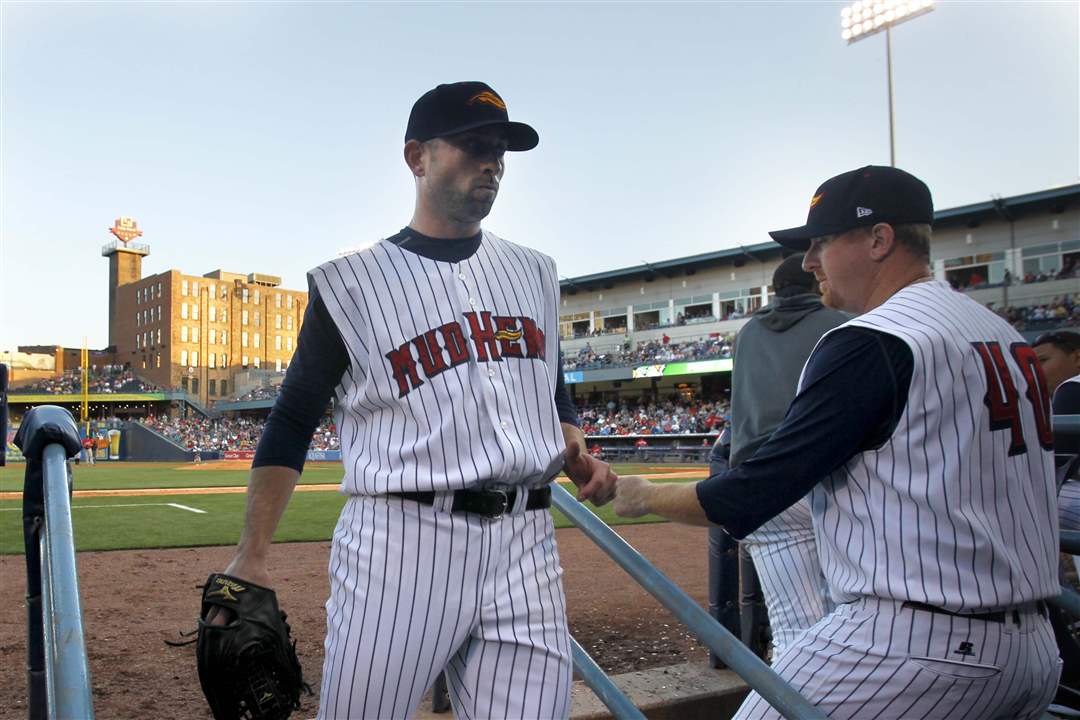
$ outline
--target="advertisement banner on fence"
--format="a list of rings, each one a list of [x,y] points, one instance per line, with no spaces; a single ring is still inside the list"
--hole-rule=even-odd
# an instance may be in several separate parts
[[[307,454],[307,461],[322,462],[341,462],[341,451],[337,450],[309,450]]]
[[[255,454],[255,450],[240,450],[238,451],[225,451],[223,454],[223,459],[228,460],[249,460],[254,459]]]

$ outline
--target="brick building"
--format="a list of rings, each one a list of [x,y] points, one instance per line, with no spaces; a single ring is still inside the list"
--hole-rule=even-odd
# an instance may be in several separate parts
[[[174,269],[142,277],[141,259],[149,254],[149,246],[119,240],[103,246],[102,253],[110,262],[109,288],[110,298],[109,338],[117,363],[128,365],[140,376],[165,388],[181,388],[204,404],[236,396],[236,375],[251,378],[259,370],[283,373],[292,357],[307,302],[307,292],[282,289],[278,277],[256,273],[242,274],[216,270],[197,277]]]

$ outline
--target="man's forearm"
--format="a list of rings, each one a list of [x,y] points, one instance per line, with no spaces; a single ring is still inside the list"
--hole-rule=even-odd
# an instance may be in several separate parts
[[[696,490],[696,483],[675,483],[650,484],[648,493],[645,503],[648,512],[679,523],[702,526],[712,526],[698,498]]]
[[[237,549],[237,554],[252,560],[264,561],[274,533],[285,510],[300,476],[296,470],[282,466],[262,466],[252,470],[249,480],[244,528]]]
[[[576,441],[583,452],[586,451],[586,441],[583,431],[575,425],[564,422],[560,423],[565,443],[568,444],[571,440]]]

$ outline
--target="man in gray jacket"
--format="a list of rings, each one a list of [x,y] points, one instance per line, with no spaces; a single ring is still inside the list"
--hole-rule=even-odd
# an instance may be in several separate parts
[[[848,320],[847,314],[824,307],[814,276],[802,270],[802,253],[785,259],[773,273],[774,300],[755,314],[739,333],[736,341],[732,385],[732,434],[730,464],[733,468],[750,457],[780,424],[796,394],[797,384],[805,362],[822,334]],[[813,532],[809,505],[804,498],[748,536],[744,541],[754,561],[766,603],[773,636],[774,658],[805,629],[831,611]]]

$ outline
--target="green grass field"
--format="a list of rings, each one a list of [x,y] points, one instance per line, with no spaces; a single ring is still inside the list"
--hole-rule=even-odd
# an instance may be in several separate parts
[[[72,511],[77,550],[101,550],[235,544],[241,530],[245,498],[243,493],[221,494],[147,495],[125,495],[73,498]],[[246,485],[247,470],[215,469],[190,470],[176,464],[101,464],[74,468],[75,490],[170,488],[196,488]],[[345,497],[334,491],[310,491],[295,493],[275,536],[275,542],[321,541],[330,538]],[[23,550],[21,523],[21,499],[0,499],[0,554],[21,554]],[[303,484],[337,483],[343,474],[340,464],[309,464],[301,480]],[[23,466],[0,467],[0,491],[19,491],[23,483]],[[661,521],[656,516],[629,521],[616,518],[609,507],[589,507],[611,525]],[[658,472],[656,466],[622,465],[615,469],[622,474]],[[556,510],[552,510],[558,528],[570,523]]]

